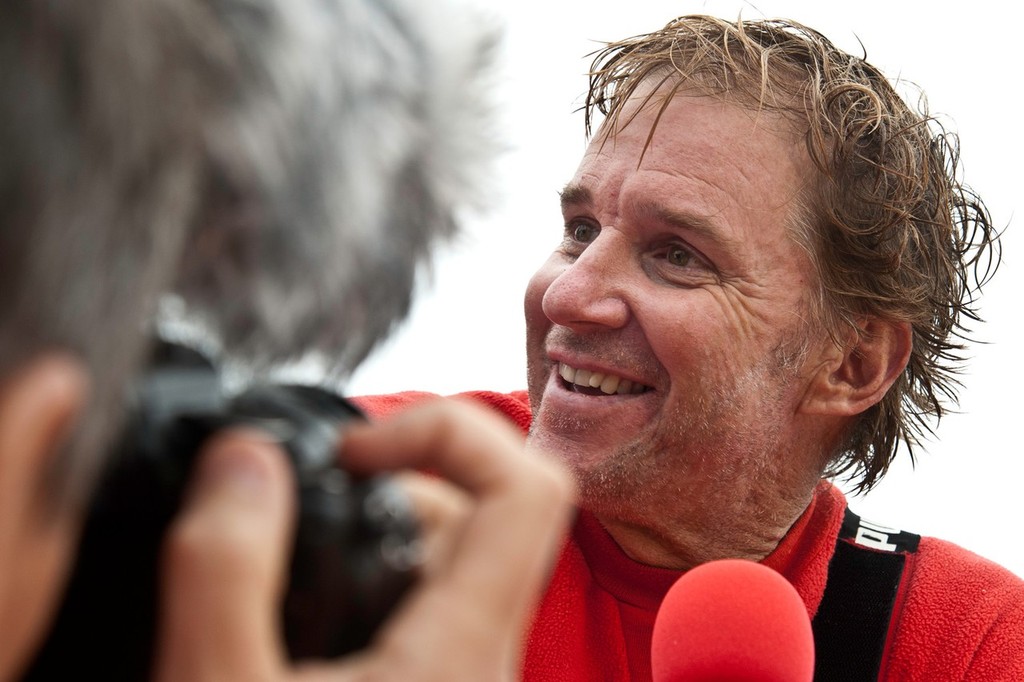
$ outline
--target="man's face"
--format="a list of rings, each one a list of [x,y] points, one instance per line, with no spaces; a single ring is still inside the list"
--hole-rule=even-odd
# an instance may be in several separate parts
[[[679,96],[666,109],[641,160],[657,112],[647,108],[604,144],[598,134],[562,195],[565,230],[562,243],[531,280],[525,297],[530,395],[534,418],[529,444],[560,455],[578,475],[585,504],[626,503],[638,506],[663,499],[659,492],[698,492],[706,501],[719,483],[723,495],[757,487],[757,479],[790,476],[779,468],[807,467],[808,457],[789,456],[794,448],[808,449],[806,429],[798,428],[800,403],[824,337],[809,319],[808,309],[815,281],[809,258],[791,238],[787,228],[799,214],[796,200],[811,167],[800,140],[779,118],[708,98]]]

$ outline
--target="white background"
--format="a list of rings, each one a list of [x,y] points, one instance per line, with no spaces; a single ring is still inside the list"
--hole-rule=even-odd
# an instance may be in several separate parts
[[[985,0],[958,4],[919,0],[851,0],[847,2],[763,0],[756,6],[741,2],[637,0],[519,0],[489,7],[506,25],[498,90],[502,140],[509,148],[489,180],[493,198],[485,216],[471,216],[460,242],[438,256],[433,279],[425,282],[410,320],[355,375],[346,389],[353,395],[411,389],[448,393],[474,389],[510,390],[525,387],[524,329],[521,300],[526,281],[560,240],[561,224],[557,192],[571,176],[585,146],[582,114],[575,113],[586,87],[587,55],[603,42],[653,30],[679,14],[708,13],[730,18],[787,17],[817,28],[850,53],[863,52],[891,78],[913,81],[927,91],[930,109],[960,134],[966,181],[985,198],[997,224],[1006,228],[1003,265],[981,300],[986,323],[977,330],[988,345],[974,345],[959,412],[944,419],[933,442],[928,443],[915,470],[902,458],[879,488],[862,498],[850,499],[854,509],[873,521],[955,541],[1024,575],[1019,486],[1024,472],[1024,450],[1018,437],[1022,386],[1020,296],[1024,291],[1024,239],[1020,236],[1023,146],[1019,92],[1024,85],[1021,26],[1024,15],[1018,5]]]

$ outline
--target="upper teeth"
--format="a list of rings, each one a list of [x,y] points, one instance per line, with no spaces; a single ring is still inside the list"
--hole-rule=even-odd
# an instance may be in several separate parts
[[[563,363],[559,363],[559,373],[562,378],[569,383],[585,387],[598,388],[605,394],[637,394],[646,391],[645,385],[613,375],[581,369],[577,369]]]

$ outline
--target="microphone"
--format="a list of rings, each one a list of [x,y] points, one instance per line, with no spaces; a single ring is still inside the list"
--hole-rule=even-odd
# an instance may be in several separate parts
[[[710,562],[692,569],[679,578],[666,594],[654,623],[651,652],[653,682],[811,682],[814,671],[814,641],[810,622],[805,605],[793,586],[779,573],[758,563],[733,559]]]

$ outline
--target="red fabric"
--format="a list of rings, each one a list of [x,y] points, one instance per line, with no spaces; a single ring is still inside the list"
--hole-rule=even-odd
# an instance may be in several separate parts
[[[902,610],[898,617],[887,663],[888,679],[926,682],[930,680],[999,681],[1024,681],[1024,581],[1000,566],[949,542],[927,537],[922,539],[909,579]]]
[[[681,573],[638,564],[625,555],[593,515],[581,511],[555,568],[527,640],[523,678],[531,682],[564,682],[600,680],[650,680],[650,645],[653,622],[662,597]],[[908,566],[883,665],[882,680],[921,682],[939,680],[1024,681],[1024,581],[1010,572],[951,543],[924,537]],[[780,572],[796,587],[812,617],[820,604],[846,503],[839,489],[822,482],[807,510],[763,563]],[[475,392],[463,395],[503,413],[525,431],[531,418],[525,391],[508,394]],[[371,416],[384,417],[431,396],[424,393],[404,393],[395,395],[366,397],[357,401]]]
[[[524,678],[532,681],[651,680],[650,645],[654,619],[665,593],[682,573],[643,565],[630,560],[593,516],[582,511],[541,603],[528,641]],[[801,595],[812,618],[823,596],[828,566],[845,509],[841,494],[833,487],[824,483],[808,508],[774,552],[762,562],[785,576]],[[820,541],[829,535],[817,530],[831,531],[831,540]]]

